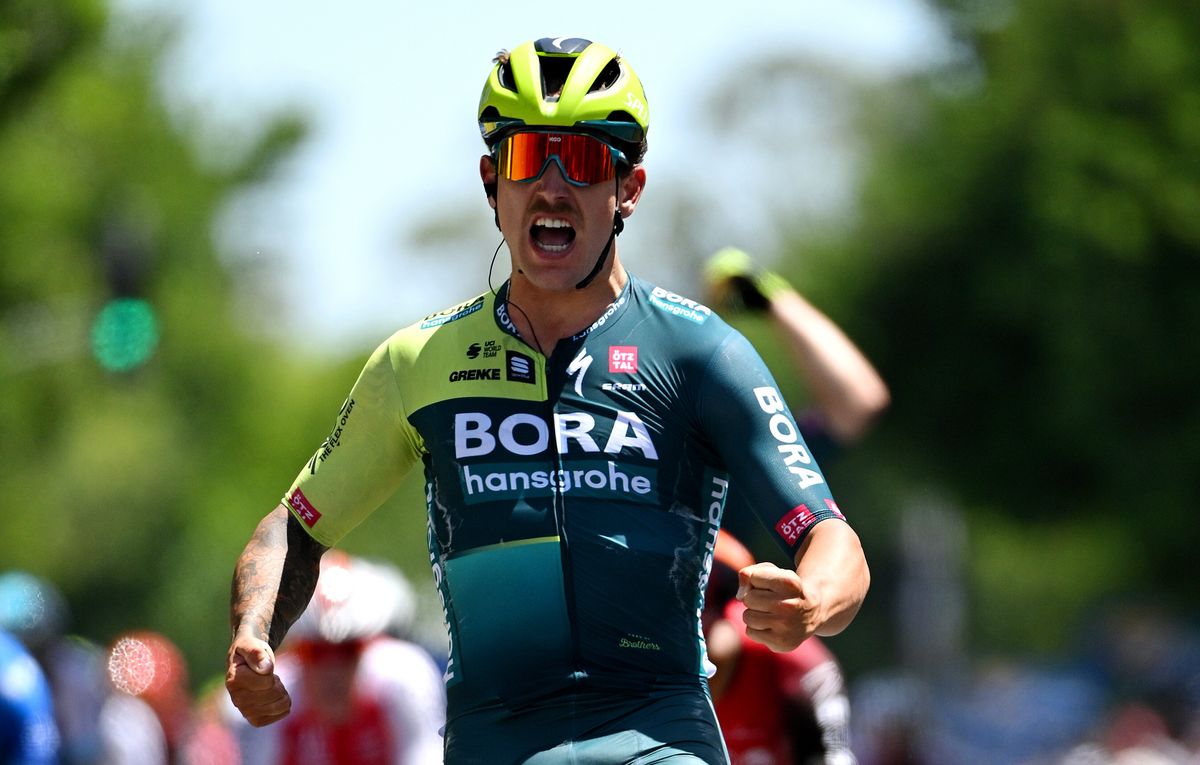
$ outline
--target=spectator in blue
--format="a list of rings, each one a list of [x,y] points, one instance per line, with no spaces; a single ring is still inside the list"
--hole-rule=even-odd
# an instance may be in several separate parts
[[[0,630],[0,765],[53,765],[57,763],[59,738],[55,723],[53,702],[49,687],[39,665],[18,640],[8,633]]]

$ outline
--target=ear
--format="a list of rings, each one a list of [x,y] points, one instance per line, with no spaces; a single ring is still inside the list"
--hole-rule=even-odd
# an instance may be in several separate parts
[[[636,165],[624,174],[620,183],[621,197],[618,205],[622,218],[627,218],[631,216],[636,208],[641,195],[645,187],[647,178],[645,168],[641,165]]]
[[[479,167],[480,174],[484,189],[488,199],[489,204],[494,210],[496,207],[496,199],[497,177],[495,164],[489,154],[481,155]]]

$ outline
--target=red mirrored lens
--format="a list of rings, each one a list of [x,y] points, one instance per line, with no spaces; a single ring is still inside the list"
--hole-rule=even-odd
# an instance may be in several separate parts
[[[607,145],[593,137],[579,134],[526,132],[511,135],[500,144],[497,160],[500,173],[508,180],[523,181],[538,178],[550,157],[557,157],[566,177],[575,183],[587,185],[612,180],[615,176],[615,167],[611,151]]]

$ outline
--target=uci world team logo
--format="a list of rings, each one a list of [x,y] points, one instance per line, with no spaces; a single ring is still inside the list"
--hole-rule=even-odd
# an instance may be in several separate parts
[[[521,382],[532,384],[536,383],[536,373],[533,359],[526,355],[509,349],[506,353],[506,379],[510,381]]]

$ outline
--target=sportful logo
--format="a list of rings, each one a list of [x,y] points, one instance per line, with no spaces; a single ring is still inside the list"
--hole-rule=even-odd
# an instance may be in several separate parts
[[[638,350],[637,346],[609,346],[609,373],[637,374]]]
[[[575,390],[576,394],[582,397],[582,381],[594,358],[587,352],[586,347],[582,347],[577,355],[567,367],[567,375],[575,375]]]
[[[659,287],[654,287],[650,299],[651,304],[659,309],[698,324],[704,323],[712,314],[709,308],[695,301]]]
[[[536,380],[536,373],[533,359],[525,354],[510,350],[506,352],[507,364],[507,371],[506,380],[534,384]]]
[[[468,348],[466,352],[466,356],[470,359],[474,360],[480,355],[481,351],[481,346],[477,343],[472,343]]]

